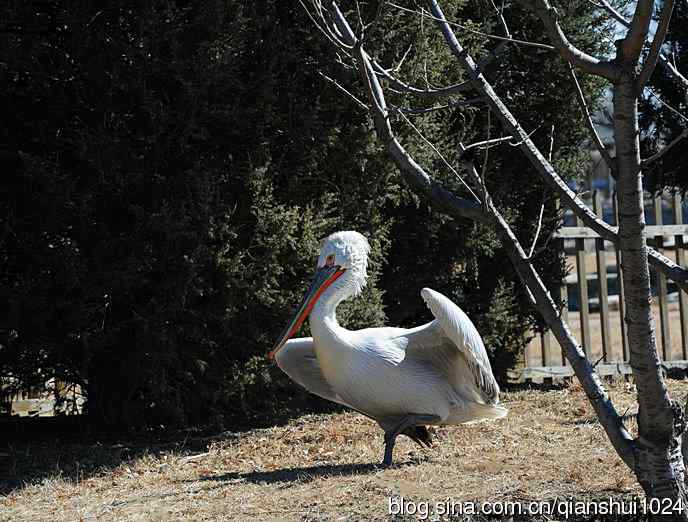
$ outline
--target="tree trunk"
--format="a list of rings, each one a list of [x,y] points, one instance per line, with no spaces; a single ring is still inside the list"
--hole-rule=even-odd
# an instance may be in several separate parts
[[[656,344],[656,338],[651,309],[652,300],[646,242],[642,176],[640,162],[636,77],[634,67],[628,67],[614,87],[614,126],[618,175],[617,190],[619,210],[619,248],[621,252],[625,298],[625,320],[628,330],[630,360],[638,394],[639,410],[638,414],[639,436],[636,444],[635,473],[648,498],[670,499],[682,502],[682,511],[672,513],[679,518],[688,520],[685,504],[687,500],[684,468],[681,446],[681,437],[684,430],[684,416],[680,408],[670,400],[664,381]]]

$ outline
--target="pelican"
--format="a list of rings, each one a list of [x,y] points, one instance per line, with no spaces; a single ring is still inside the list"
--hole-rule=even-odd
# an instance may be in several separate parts
[[[499,405],[499,387],[493,375],[483,342],[473,323],[461,309],[445,296],[428,288],[423,288],[420,294],[436,319],[426,324],[410,329],[391,327],[371,328],[351,331],[339,326],[336,316],[337,305],[346,299],[357,296],[366,284],[369,244],[362,234],[352,231],[333,233],[324,240],[312,282],[294,316],[268,355],[294,381],[315,395],[351,408],[375,420],[384,431],[384,466],[391,465],[395,439],[400,434],[405,434],[419,444],[430,445],[430,435],[425,425],[454,425],[482,419],[493,419],[505,416],[508,411]],[[308,316],[312,337],[292,339]]]

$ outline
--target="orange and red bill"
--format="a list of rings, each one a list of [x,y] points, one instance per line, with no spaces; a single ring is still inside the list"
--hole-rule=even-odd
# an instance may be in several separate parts
[[[287,341],[297,333],[301,326],[312,310],[318,300],[326,289],[344,273],[345,269],[333,264],[326,264],[316,270],[314,277],[301,303],[294,314],[291,320],[267,356],[270,361],[274,359],[277,353],[284,345]]]

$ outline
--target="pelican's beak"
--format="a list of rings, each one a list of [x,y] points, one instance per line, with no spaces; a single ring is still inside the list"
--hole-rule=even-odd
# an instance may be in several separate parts
[[[281,335],[271,351],[268,354],[268,359],[273,360],[277,352],[286,342],[290,338],[296,334],[317,301],[324,291],[347,270],[333,264],[319,267],[316,271],[313,279],[301,303],[295,313],[292,319]]]

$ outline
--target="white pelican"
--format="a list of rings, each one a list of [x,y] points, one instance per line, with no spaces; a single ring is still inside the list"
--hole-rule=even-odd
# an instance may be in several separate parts
[[[420,444],[430,445],[430,437],[425,425],[453,425],[481,419],[492,419],[506,416],[506,409],[498,405],[499,386],[496,382],[481,338],[474,325],[462,310],[445,296],[428,288],[422,290],[421,295],[436,318],[431,322],[412,329],[386,327],[351,331],[341,327],[336,320],[336,308],[343,300],[358,295],[366,283],[369,246],[367,240],[356,231],[332,233],[323,243],[312,283],[296,313],[269,355],[290,378],[314,394],[349,407],[375,420],[385,432],[385,447],[383,465],[390,466],[395,439],[400,434],[405,434]],[[292,339],[308,315],[313,337]]]

